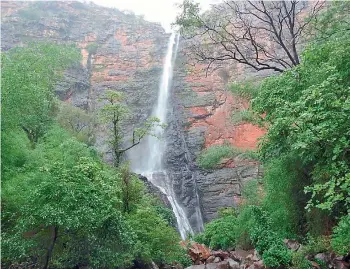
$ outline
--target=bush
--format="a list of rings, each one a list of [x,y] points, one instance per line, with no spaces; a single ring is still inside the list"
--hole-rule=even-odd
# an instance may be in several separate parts
[[[231,92],[235,95],[241,96],[241,97],[249,99],[255,97],[259,89],[259,85],[260,81],[259,81],[245,80],[247,81],[236,82],[231,84],[230,87]]]
[[[346,216],[342,217],[340,221],[336,227],[334,228],[332,237],[331,241],[331,245],[334,251],[339,255],[345,255],[349,253],[350,249],[350,213]]]
[[[241,152],[229,145],[215,145],[206,149],[199,155],[198,159],[198,163],[199,167],[206,169],[210,169],[217,168],[220,163],[221,160],[225,158],[231,158],[238,155]]]
[[[272,222],[272,229],[283,234],[283,237],[288,238],[294,238],[305,230],[306,217],[304,208],[306,205],[308,197],[304,192],[304,187],[309,182],[304,176],[300,167],[300,161],[295,156],[283,156],[282,158],[276,159],[265,165],[264,185],[264,189],[266,194],[263,203],[271,218]]]
[[[306,258],[304,253],[300,251],[296,252],[295,252],[292,254],[291,265],[287,268],[292,269],[311,269],[312,267],[311,262],[307,259]]]
[[[238,238],[237,229],[237,221],[236,217],[232,215],[228,215],[217,219],[212,221],[205,226],[205,232],[194,237],[196,242],[202,243],[214,249],[227,249],[235,246]]]

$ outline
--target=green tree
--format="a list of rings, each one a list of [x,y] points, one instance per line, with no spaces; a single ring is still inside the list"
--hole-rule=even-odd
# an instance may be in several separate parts
[[[180,237],[173,227],[169,227],[166,221],[158,215],[155,209],[151,207],[145,207],[141,205],[135,210],[129,214],[128,218],[129,224],[133,229],[137,237],[137,243],[135,244],[136,250],[136,257],[142,261],[148,263],[153,261],[159,264],[164,263],[180,262],[185,253],[180,245]]]
[[[152,117],[143,123],[142,127],[138,128],[134,128],[132,131],[132,137],[127,145],[123,146],[125,144],[123,131],[122,130],[122,123],[127,117],[128,109],[122,102],[124,98],[123,93],[114,91],[108,90],[106,92],[106,96],[104,100],[106,103],[103,107],[101,111],[101,115],[102,119],[108,126],[111,132],[111,138],[109,142],[111,146],[113,154],[115,167],[119,166],[123,156],[125,152],[129,150],[139,144],[142,140],[144,138],[149,135],[157,137],[156,132],[155,133],[156,128],[163,128],[164,125],[160,123],[160,121],[158,118]]]
[[[127,257],[131,255],[133,236],[122,214],[121,191],[117,184],[119,174],[111,171],[96,159],[96,155],[85,145],[72,138],[68,139],[64,132],[54,129],[46,136],[44,143],[39,143],[37,147],[32,153],[32,162],[27,164],[27,169],[5,184],[3,197],[6,205],[3,214],[3,232],[4,236],[2,257],[6,261],[20,261],[27,257],[35,257],[39,267],[48,268],[52,263],[61,268],[72,267],[80,263],[88,263],[94,268],[109,267],[123,265],[132,259]],[[28,234],[27,238],[23,238],[22,234]],[[78,247],[77,242],[82,245]]]
[[[93,116],[86,111],[77,107],[75,107],[68,103],[61,102],[59,106],[59,111],[57,115],[57,120],[63,128],[67,130],[75,137],[80,141],[90,145],[94,144],[94,133],[93,135],[94,130],[95,120]]]
[[[37,44],[32,43],[27,47],[19,47],[2,54],[2,67],[1,77],[2,83],[2,131],[6,130],[19,128],[23,129],[26,133],[33,146],[44,133],[52,122],[53,116],[56,112],[56,106],[55,97],[53,93],[54,87],[61,74],[66,68],[79,61],[80,57],[79,51],[72,46],[43,43]]]

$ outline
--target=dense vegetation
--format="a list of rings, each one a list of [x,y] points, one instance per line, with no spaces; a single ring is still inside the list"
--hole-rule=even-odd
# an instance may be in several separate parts
[[[247,186],[242,204],[235,210],[227,210],[217,219],[207,225],[204,233],[197,236],[196,240],[216,249],[226,249],[234,247],[256,248],[263,259],[265,265],[271,267],[285,265],[291,268],[311,268],[311,263],[304,258],[308,254],[313,255],[320,252],[333,251],[339,255],[347,255],[350,250],[350,123],[350,32],[348,27],[350,20],[348,2],[339,2],[329,6],[312,26],[312,31],[316,34],[303,51],[300,64],[278,75],[272,76],[255,85],[250,82],[230,86],[235,94],[240,94],[251,99],[251,107],[239,120],[249,120],[264,126],[268,130],[260,143],[259,155],[264,167],[264,178]],[[295,239],[304,244],[303,249],[296,253],[291,252],[282,241],[286,238]],[[214,149],[208,149],[206,155]],[[199,159],[200,165],[204,161]]]
[[[128,164],[123,162],[123,154],[147,135],[154,135],[154,127],[162,127],[158,119],[150,118],[143,127],[132,129],[132,140],[125,144],[121,122],[128,111],[122,100],[122,93],[106,90],[105,105],[97,116],[58,100],[54,94],[55,86],[67,68],[79,64],[80,53],[74,46],[43,43],[37,43],[9,50],[1,54],[2,106],[1,137],[2,209],[2,267],[7,268],[71,268],[87,266],[91,268],[125,268],[140,264],[189,263],[188,257],[179,243],[180,237],[174,228],[175,222],[172,212],[146,192],[144,184],[129,169]],[[303,31],[307,29],[313,34],[295,63],[276,69],[280,73],[260,81],[251,81],[229,85],[232,92],[250,99],[251,107],[233,118],[233,122],[250,121],[266,128],[267,132],[261,141],[258,154],[264,169],[264,177],[244,184],[241,204],[236,208],[223,209],[217,219],[207,224],[203,233],[194,236],[194,240],[215,249],[255,248],[269,268],[287,267],[294,269],[309,269],[312,263],[304,257],[323,252],[333,252],[337,255],[348,255],[350,248],[350,32],[350,2],[335,2],[317,16],[317,20],[308,20]],[[211,147],[203,151],[196,162],[203,169],[217,169],[227,159],[238,157],[251,159],[255,153],[239,151],[231,146],[225,144]],[[110,128],[109,145],[113,152],[114,162],[111,166],[102,161],[94,145],[94,128],[98,120]],[[181,26],[193,31],[206,29],[208,25],[198,21],[199,16],[187,12],[199,12],[198,6],[188,5]],[[304,244],[299,252],[290,251],[284,243],[284,239],[294,239]],[[43,11],[35,12],[30,10],[19,13],[29,20],[38,19]],[[227,35],[219,31],[215,34],[224,46]],[[87,48],[90,54],[96,53],[99,45],[94,43]],[[214,25],[219,17],[207,16]],[[235,53],[229,60],[238,60]],[[209,47],[216,49],[214,41]],[[230,40],[233,45],[240,40]]]
[[[89,268],[110,268],[130,266],[136,261],[140,263],[170,263],[178,261],[186,262],[186,256],[179,244],[180,237],[172,226],[174,221],[169,210],[161,206],[160,202],[146,193],[143,184],[129,170],[127,164],[121,164],[116,168],[103,163],[93,146],[91,131],[96,119],[91,115],[66,103],[61,104],[53,93],[55,85],[65,69],[79,62],[80,52],[72,46],[49,44],[31,44],[26,47],[16,48],[2,54],[2,137],[1,141],[2,177],[2,267],[26,268],[72,268],[76,266],[89,266]]]

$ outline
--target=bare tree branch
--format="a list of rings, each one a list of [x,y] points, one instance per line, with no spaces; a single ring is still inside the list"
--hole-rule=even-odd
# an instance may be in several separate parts
[[[300,63],[298,48],[300,44],[300,39],[311,20],[316,17],[319,12],[323,7],[323,2],[309,2],[293,0],[287,1],[234,1],[228,0],[219,5],[215,5],[210,11],[201,14],[198,5],[190,0],[184,0],[182,7],[184,12],[176,19],[182,35],[186,40],[188,50],[196,61],[207,64],[206,75],[213,63],[232,60],[252,68],[258,71],[269,70],[281,72]]]

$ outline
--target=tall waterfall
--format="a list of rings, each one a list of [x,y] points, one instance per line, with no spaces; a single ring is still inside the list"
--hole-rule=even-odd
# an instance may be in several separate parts
[[[184,210],[178,203],[173,189],[173,185],[164,168],[163,162],[162,161],[166,146],[166,142],[163,136],[164,134],[164,129],[160,127],[155,132],[160,139],[150,136],[147,139],[147,144],[146,148],[150,151],[144,154],[148,160],[144,166],[138,169],[143,175],[147,177],[150,182],[157,187],[167,196],[177,220],[178,229],[183,239],[190,233],[194,233]],[[152,116],[159,118],[162,123],[166,123],[168,100],[172,79],[172,74],[178,47],[179,38],[179,34],[172,33],[169,40],[165,61],[163,67],[163,71],[160,85],[159,86],[158,100],[153,112]]]

